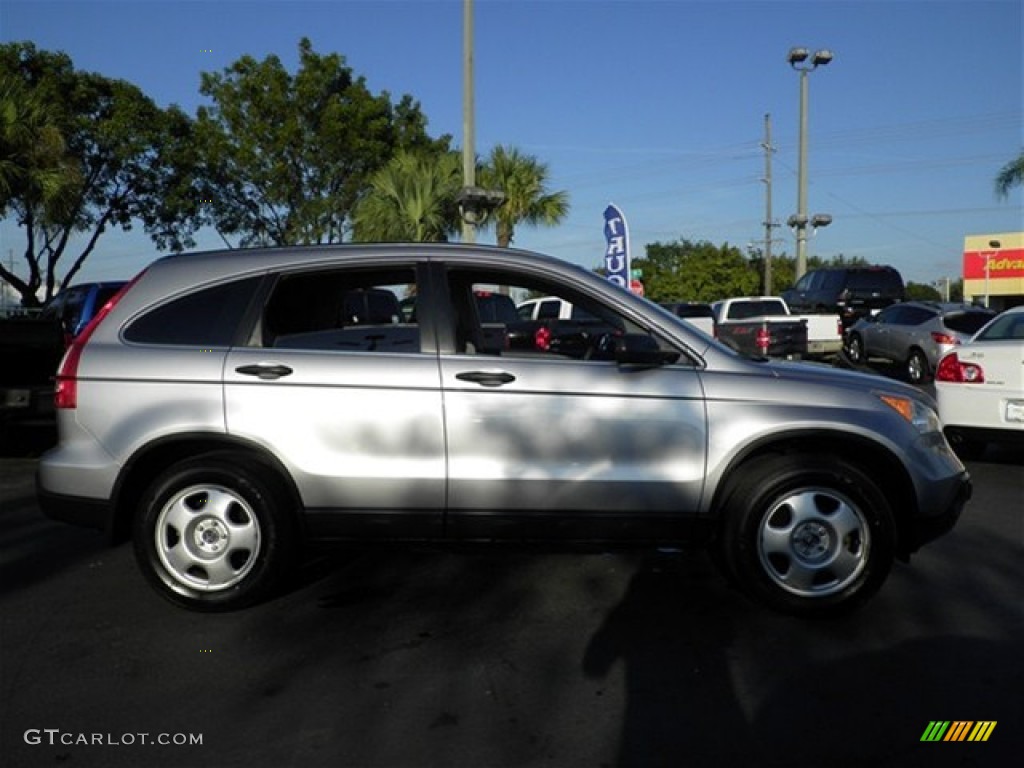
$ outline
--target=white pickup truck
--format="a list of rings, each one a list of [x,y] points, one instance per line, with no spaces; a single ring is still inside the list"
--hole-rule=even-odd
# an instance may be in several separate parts
[[[807,338],[806,357],[823,358],[837,354],[842,348],[842,329],[839,315],[814,314],[802,315],[793,315],[784,299],[777,297],[741,297],[722,300],[714,304],[717,323],[726,322],[731,318],[748,321],[758,318],[790,319],[803,322],[807,329]]]

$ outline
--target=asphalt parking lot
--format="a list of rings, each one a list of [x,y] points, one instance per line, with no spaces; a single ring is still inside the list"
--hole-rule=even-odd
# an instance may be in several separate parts
[[[1024,750],[1024,668],[1020,663],[1024,621],[1020,566],[1024,540],[1024,453],[994,450],[971,465],[976,495],[957,529],[896,569],[878,597],[854,616],[827,622],[798,621],[762,610],[729,588],[703,553],[342,552],[313,565],[289,594],[256,608],[223,616],[180,611],[154,595],[136,571],[130,547],[107,548],[99,535],[44,520],[32,496],[33,457],[0,459],[2,682],[0,686],[0,761],[5,766],[597,766],[816,766],[1014,765]],[[985,743],[922,742],[934,722],[996,723]]]
[[[1024,451],[997,447],[969,465],[976,493],[957,529],[894,570],[882,592],[859,613],[835,621],[805,622],[768,612],[733,591],[703,552],[563,553],[487,551],[347,551],[313,561],[287,595],[249,610],[225,615],[195,615],[167,604],[148,588],[135,567],[130,546],[108,548],[99,534],[46,521],[37,510],[31,484],[37,457],[54,436],[37,430],[5,441],[0,466],[0,762],[5,766],[484,766],[1013,766],[1024,751],[1024,669],[1019,660],[1024,634],[1024,594],[1019,573],[1024,546]],[[922,741],[948,721],[987,730],[985,742]]]

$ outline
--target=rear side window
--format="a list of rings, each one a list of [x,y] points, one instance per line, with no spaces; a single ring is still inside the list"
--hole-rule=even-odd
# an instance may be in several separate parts
[[[225,347],[234,343],[238,327],[254,293],[262,278],[258,276],[200,290],[156,308],[131,323],[124,333],[124,338],[130,342],[151,344],[208,347]]]
[[[344,352],[420,353],[420,333],[415,310],[415,298],[418,294],[414,267],[386,269],[339,269],[283,275],[275,286],[263,315],[262,346],[274,348]]]
[[[995,316],[994,314],[977,311],[972,311],[947,315],[944,319],[944,324],[947,328],[960,333],[972,335],[978,331]]]

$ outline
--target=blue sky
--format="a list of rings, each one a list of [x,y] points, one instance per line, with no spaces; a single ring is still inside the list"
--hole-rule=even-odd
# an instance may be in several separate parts
[[[782,225],[796,209],[799,77],[785,61],[793,45],[833,50],[834,62],[810,74],[809,212],[832,214],[834,222],[809,240],[809,254],[857,256],[898,267],[907,279],[923,282],[960,274],[964,235],[1022,230],[1022,191],[1000,201],[993,192],[993,177],[1024,145],[1024,32],[1021,0],[813,0],[477,0],[475,6],[476,149],[481,156],[497,143],[518,147],[549,165],[551,188],[569,192],[572,214],[556,229],[519,229],[514,243],[592,267],[603,261],[602,210],[614,201],[629,219],[634,258],[642,256],[645,244],[686,238],[740,246],[764,243],[765,196],[764,118],[770,113],[773,137],[773,218]],[[194,115],[201,71],[219,71],[242,55],[277,55],[294,71],[299,38],[308,36],[318,53],[340,52],[374,92],[409,93],[421,103],[433,135],[448,133],[462,146],[462,0],[142,0],[102,1],[0,0],[0,41],[30,40],[42,49],[66,51],[78,68],[132,81],[161,105],[176,103]],[[105,234],[79,280],[129,276],[158,254],[144,235]],[[23,238],[8,224],[1,229],[3,258],[22,250]],[[794,253],[792,232],[783,225],[775,229],[774,253]],[[206,236],[200,245],[218,248],[219,240]]]

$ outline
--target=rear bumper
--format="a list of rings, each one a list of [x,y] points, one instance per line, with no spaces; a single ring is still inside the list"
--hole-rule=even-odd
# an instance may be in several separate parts
[[[38,471],[35,478],[36,486],[36,496],[40,509],[46,517],[65,523],[107,531],[111,531],[112,513],[111,504],[106,500],[59,494],[45,490],[41,484]]]

